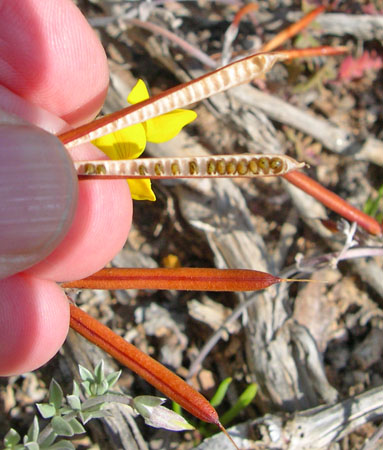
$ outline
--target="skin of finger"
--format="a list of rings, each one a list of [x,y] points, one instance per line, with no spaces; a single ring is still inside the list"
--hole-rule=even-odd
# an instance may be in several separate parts
[[[35,269],[41,277],[55,277],[59,280],[68,279],[68,276],[78,278],[74,274],[78,270],[89,275],[94,269],[104,265],[114,256],[123,245],[126,239],[130,225],[131,209],[130,195],[125,182],[106,182],[99,186],[95,183],[88,184],[85,188],[80,188],[81,193],[76,217],[68,238],[49,260]],[[67,127],[59,118],[56,126],[51,115],[44,114],[41,104],[35,105],[3,89],[3,96],[0,90],[0,106],[4,109],[16,112],[30,121],[37,122],[41,126],[46,124],[51,132],[60,132]],[[113,230],[113,237],[100,250],[98,242],[102,239],[102,232]],[[96,71],[107,71],[103,52],[101,57],[96,53]],[[63,64],[62,71],[66,73],[66,87],[71,81],[71,70],[70,64]],[[73,159],[81,159],[85,153],[81,148],[73,149],[72,155]],[[70,102],[76,98],[78,86],[73,85],[71,89],[71,95],[67,96]],[[65,255],[65,259],[60,264],[55,255]],[[75,32],[71,37],[73,41],[73,48],[77,45]],[[88,251],[92,254],[97,253],[97,258],[92,258],[87,255]],[[90,35],[82,32],[82,42]],[[100,200],[101,185],[102,187],[102,199],[106,202],[101,205]],[[34,96],[34,100],[38,103],[42,100],[38,96]],[[85,234],[83,226],[84,222],[88,226]],[[47,119],[45,123],[41,123],[41,117]],[[73,12],[73,8],[69,7],[71,14],[78,14]],[[91,222],[92,216],[96,219],[96,223]],[[90,44],[95,45],[90,37]],[[114,227],[109,227],[111,221]],[[49,41],[49,32],[46,33]],[[108,214],[104,215],[107,208]],[[126,205],[125,211],[122,206]],[[83,72],[82,77],[86,78]]]
[[[0,124],[25,124],[27,123],[32,124],[52,134],[58,134],[69,129],[70,128],[66,122],[54,114],[37,105],[33,104],[22,98],[3,86],[0,85]]]
[[[53,251],[66,235],[73,221],[77,203],[78,180],[69,154],[59,140],[54,136],[30,125],[0,125],[0,278],[6,277],[26,269],[39,262]]]
[[[6,376],[21,373],[36,369],[45,363],[55,355],[66,338],[69,325],[69,305],[66,296],[57,284],[53,282],[39,279],[23,274],[18,274],[0,281],[0,376]]]
[[[131,224],[132,210],[132,203],[129,190],[126,181],[106,181],[80,182],[78,202],[75,218],[69,231],[68,235],[50,257],[37,266],[30,269],[30,273],[34,273],[42,278],[54,279],[60,281],[80,278],[91,274],[109,262],[123,246],[127,238]],[[39,121],[42,115],[42,109],[12,95],[7,94],[5,98],[10,99],[13,106],[22,117],[25,112],[29,120]],[[106,157],[102,152],[91,145],[83,145],[70,150],[72,158],[77,160],[86,159],[101,159]],[[62,129],[65,125],[61,119],[49,115],[49,128],[54,131]],[[7,106],[0,96],[0,105],[4,110]],[[104,243],[100,247],[100,242]]]
[[[79,204],[84,206],[77,209],[72,227],[62,242],[48,257],[38,264],[28,269],[28,273],[41,277],[58,281],[74,280],[85,277],[99,270],[119,252],[123,246],[129,232],[132,219],[132,206],[129,189],[126,183],[122,186],[114,181],[109,180],[101,183],[96,181],[80,181],[79,186]]]
[[[25,104],[23,99],[15,95],[10,103],[6,98],[1,106],[7,111],[7,106],[27,120],[53,132],[64,131],[63,122],[55,124],[51,117],[47,120],[41,116],[42,110],[65,117],[73,125],[88,121],[99,109],[104,99],[108,82],[108,71],[104,53],[100,45],[84,20],[78,20],[78,14],[70,0],[53,1],[48,4],[44,1],[15,0],[14,2],[6,2],[1,5],[0,12],[2,27],[0,27],[0,72],[7,79],[5,84],[0,77],[0,84],[9,86],[9,90],[24,95],[28,99]],[[25,341],[34,344],[40,328],[43,334],[45,328],[51,323],[54,330],[63,325],[67,326],[66,316],[56,304],[62,292],[54,293],[47,289],[47,281],[32,278],[35,284],[24,286],[17,296],[21,308],[24,301],[38,305],[46,292],[49,294],[52,317],[46,314],[44,320],[35,322],[35,327],[19,327],[19,310],[3,308],[1,315],[3,323],[13,324],[19,329],[23,329]],[[52,7],[47,13],[56,15],[58,3],[66,9],[66,20],[71,24],[65,27],[66,37],[60,38],[61,46],[54,45],[58,52],[52,50],[51,41],[57,39],[62,30],[57,26],[52,26],[53,21],[40,20],[44,13],[41,8]],[[25,362],[33,359],[44,362],[55,352],[47,352],[44,346],[31,346],[21,352]],[[120,191],[116,192],[116,185],[111,192],[115,199],[119,199],[118,208],[122,208],[126,197],[130,198],[124,182],[119,182]],[[33,367],[20,364],[17,368],[11,359],[4,362],[4,373],[18,373]],[[4,299],[2,303],[6,306],[7,300],[15,291],[10,292],[4,283],[0,290],[0,296]],[[93,240],[95,245],[94,250],[101,254],[105,246],[100,249],[100,242],[104,242],[104,235],[98,237],[95,233]],[[38,15],[18,14],[20,9],[26,10],[31,5],[40,11]],[[121,222],[118,232],[124,236],[123,241],[127,234],[126,224]],[[35,34],[37,40],[34,44],[36,51],[28,51],[29,41],[33,43]],[[74,262],[74,266],[84,267],[81,257]],[[5,329],[0,341],[8,337],[9,329]],[[108,213],[111,221],[115,213],[110,207]],[[88,204],[79,202],[79,208],[88,208]],[[20,25],[15,35],[15,19]],[[13,53],[21,50],[25,50],[15,58]],[[56,339],[54,346],[59,347],[61,341]],[[45,53],[45,58],[38,57],[40,52]],[[105,210],[106,206],[97,204],[101,209]],[[77,45],[80,39],[82,50]],[[104,193],[110,189],[105,185]],[[80,26],[74,27],[76,20]],[[106,254],[105,263],[110,258]],[[93,233],[91,227],[87,233]],[[77,14],[77,19],[70,15]],[[49,286],[57,286],[53,282]],[[66,250],[71,253],[71,247]],[[29,25],[30,18],[33,26]],[[12,80],[16,80],[15,87]],[[43,25],[50,23],[48,27]]]
[[[88,122],[101,107],[106,94],[108,82],[108,69],[104,51],[96,35],[78,9],[71,0],[13,0],[9,2],[2,2],[0,9],[0,85],[4,86],[21,97],[61,117],[72,125],[76,125]]]

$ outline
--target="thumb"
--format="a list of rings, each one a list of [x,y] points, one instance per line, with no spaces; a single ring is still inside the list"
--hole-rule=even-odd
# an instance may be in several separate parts
[[[77,177],[70,157],[62,143],[53,135],[31,125],[10,122],[0,124],[0,278],[6,277],[28,268],[42,260],[54,250],[64,237],[73,220],[77,199]]]

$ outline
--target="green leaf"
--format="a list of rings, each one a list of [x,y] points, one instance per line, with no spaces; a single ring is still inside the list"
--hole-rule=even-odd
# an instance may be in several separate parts
[[[24,443],[24,448],[28,449],[29,450],[40,450],[40,447],[38,443],[36,442],[30,442],[25,444]]]
[[[73,381],[73,388],[72,395],[78,396],[79,398],[81,395],[81,391],[79,386],[77,382],[75,381]]]
[[[106,380],[108,384],[109,389],[117,382],[121,375],[122,371],[120,370],[121,371],[116,371],[109,374],[106,378]]]
[[[74,411],[73,410],[70,406],[62,406],[64,407],[60,408],[58,416],[59,415],[64,416],[69,414],[73,414]]]
[[[103,395],[109,390],[109,386],[107,380],[105,379],[97,385],[94,387],[96,387],[96,391],[95,395],[98,396]]]
[[[85,381],[93,382],[95,381],[94,376],[89,370],[84,367],[80,365],[79,366],[79,373],[82,380]]]
[[[46,419],[53,417],[56,413],[56,409],[54,405],[45,403],[37,403],[36,406],[41,416]]]
[[[160,405],[166,400],[161,398],[152,396],[140,396],[133,399],[134,409],[141,414],[144,419],[146,424],[156,428],[161,428],[173,431],[179,431],[192,430],[195,428],[181,416],[175,412]]]
[[[182,415],[182,409],[180,405],[174,401],[172,401],[172,408],[174,412],[180,415]]]
[[[232,381],[232,377],[228,377],[221,382],[212,398],[210,402],[213,407],[215,408],[219,406],[222,402]]]
[[[65,440],[61,440],[56,443],[52,445],[49,449],[50,450],[75,450],[75,448],[73,444],[69,441]]]
[[[55,416],[51,421],[51,425],[54,432],[58,434],[60,436],[73,436],[74,432],[71,426],[70,425],[66,420],[59,416]]]
[[[70,406],[72,410],[77,411],[81,410],[82,404],[81,406],[81,401],[78,395],[67,395],[67,402],[69,406]]]
[[[68,422],[75,434],[81,434],[86,432],[85,428],[83,427],[79,421],[75,418],[73,418]]]
[[[101,410],[105,403],[104,402],[102,399],[96,399],[98,398],[94,399],[89,399],[85,400],[82,404],[82,411],[86,412],[90,412],[97,411]],[[94,402],[97,401],[97,403]]]
[[[107,411],[92,411],[90,412],[83,412],[79,414],[84,425],[90,421],[90,420],[95,419],[102,418],[110,415],[111,414]]]
[[[99,384],[103,382],[105,378],[104,369],[104,362],[102,359],[96,366],[94,372],[95,376],[95,380],[97,384]]]
[[[383,184],[382,186],[380,186],[376,199],[370,196],[367,200],[363,208],[364,212],[372,217],[373,217],[379,221],[381,218],[382,212],[378,210],[382,208],[378,207],[381,206],[381,202],[383,195]]]
[[[21,437],[17,431],[15,429],[11,428],[7,433],[4,438],[4,441],[3,441],[6,448],[8,447],[11,448],[13,447],[20,442]]]
[[[251,403],[255,396],[257,392],[258,387],[256,383],[251,383],[240,396],[239,398],[232,408],[231,408],[225,413],[221,416],[220,420],[221,424],[225,426],[230,422],[247,406]]]
[[[29,428],[28,430],[27,437],[27,442],[31,442],[29,443],[35,442],[37,441],[40,429],[39,430],[39,425],[38,421],[37,416],[34,416],[33,422]]]
[[[87,396],[92,396],[91,387],[91,382],[89,381],[83,381],[81,384],[83,387]]]
[[[40,444],[41,448],[50,448],[50,447],[56,439],[57,435],[54,431],[51,431],[46,438],[42,441],[40,440]],[[40,438],[41,439],[41,435]]]
[[[173,431],[193,430],[195,428],[181,416],[175,412],[160,405],[166,401],[166,399],[153,396],[138,396],[133,399],[133,407],[144,419],[146,424],[156,428],[162,428]]]
[[[138,396],[133,399],[133,406],[139,414],[145,418],[149,418],[152,414],[153,408],[157,407],[163,404],[167,399],[153,396],[148,396],[144,395],[142,396]]]
[[[52,379],[49,389],[49,403],[53,404],[57,410],[61,407],[63,400],[63,392],[60,386],[56,381],[56,380]]]

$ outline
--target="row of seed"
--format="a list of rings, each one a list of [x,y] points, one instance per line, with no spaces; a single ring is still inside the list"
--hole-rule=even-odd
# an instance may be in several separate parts
[[[200,166],[197,160],[188,161],[188,173],[182,170],[178,162],[174,160],[170,165],[170,171],[173,176],[180,176],[215,175],[228,176],[237,174],[240,175],[269,175],[267,174],[275,175],[281,173],[284,168],[283,160],[278,157],[268,158],[270,157],[262,157],[258,158],[253,158],[250,160],[242,159],[238,161],[221,159],[217,160],[210,159],[206,162],[202,160]],[[158,176],[166,175],[166,170],[161,162],[156,162],[153,168],[153,175]],[[150,175],[150,171],[143,163],[138,166],[138,173],[143,176]]]
[[[129,177],[167,177],[230,176],[248,176],[277,175],[288,171],[290,165],[295,163],[287,157],[265,156],[250,157],[244,158],[242,154],[242,157],[218,157],[176,158],[158,158],[135,160],[125,160],[105,161],[98,163],[93,162],[75,163],[79,168],[80,174],[91,175],[124,176]]]

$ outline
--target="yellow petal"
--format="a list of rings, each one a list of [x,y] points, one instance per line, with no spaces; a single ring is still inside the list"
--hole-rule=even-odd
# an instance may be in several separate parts
[[[165,142],[175,137],[183,127],[194,120],[198,116],[195,112],[191,110],[178,109],[147,121],[143,125],[146,131],[147,141],[154,143],[160,143]]]
[[[155,201],[156,199],[155,195],[151,188],[151,183],[150,179],[127,179],[131,193],[132,198],[135,200],[144,200]]]
[[[150,120],[142,124],[137,124],[95,140],[92,143],[102,150],[106,155],[112,159],[133,159],[137,158],[141,155],[145,148],[147,140],[154,143],[159,143],[167,141],[176,136],[183,127],[195,119],[197,115],[194,111],[186,110],[176,110]],[[136,200],[144,200],[155,201],[156,198],[151,188],[151,181],[148,179],[139,179],[137,180],[127,179],[131,192],[132,198]],[[145,84],[142,80],[138,80],[127,99],[129,103],[135,104],[150,98]]]
[[[110,159],[135,159],[139,157],[145,149],[146,143],[146,137],[145,130],[142,124],[136,124],[122,130],[115,132],[92,141],[92,143],[107,155]]]
[[[149,94],[145,84],[142,80],[139,79],[136,84],[133,88],[129,95],[127,99],[128,103],[133,104],[135,104],[143,101],[149,98]]]

